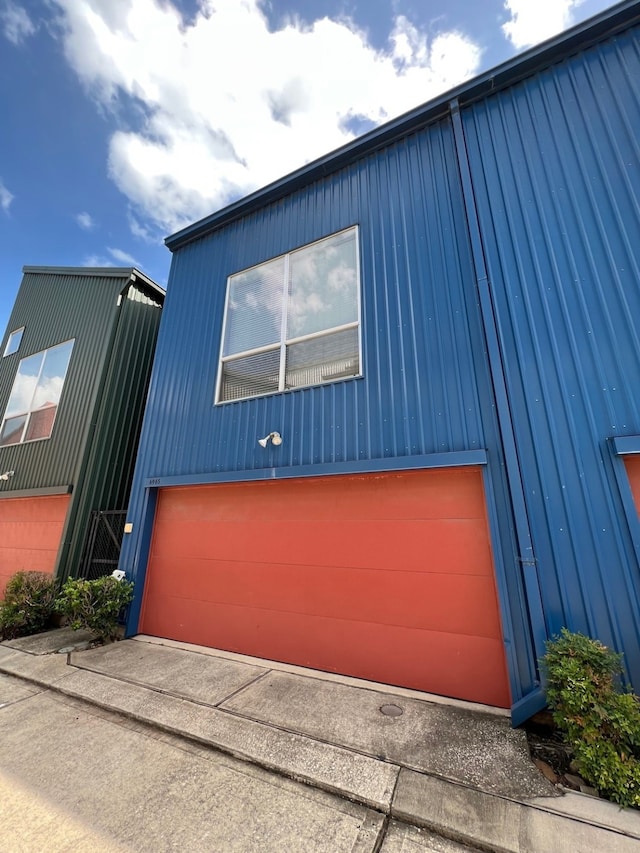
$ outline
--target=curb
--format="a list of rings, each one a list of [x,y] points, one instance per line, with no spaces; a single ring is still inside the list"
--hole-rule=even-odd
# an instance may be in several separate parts
[[[434,832],[459,843],[497,853],[636,853],[640,850],[640,815],[633,810],[622,810],[611,803],[574,794],[524,801],[512,799],[417,771],[234,714],[69,665],[66,656],[36,656],[0,646],[0,671],[175,735],[202,744],[272,772],[353,801],[399,821]]]

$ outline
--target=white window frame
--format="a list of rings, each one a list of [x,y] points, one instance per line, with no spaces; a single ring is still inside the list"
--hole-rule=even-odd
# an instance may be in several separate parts
[[[9,335],[3,354],[3,358],[14,354],[18,352],[22,341],[22,337],[25,329],[25,325],[12,331]],[[13,342],[18,335],[20,336],[14,349],[11,348]]]
[[[75,343],[75,337],[38,351],[22,358],[18,365],[7,404],[0,425],[0,438],[8,420],[24,416],[26,417],[22,430],[21,441],[0,445],[0,450],[6,447],[13,447],[51,439],[69,369]],[[41,410],[32,408],[46,362],[46,354],[50,351],[70,343],[71,349],[58,400],[49,435],[30,439],[24,438],[27,434],[32,415]],[[39,370],[29,405],[27,409],[7,416],[7,410],[19,375],[21,363],[25,360],[41,354],[44,354]]]
[[[268,259],[258,264],[236,271],[228,276],[223,318],[214,403],[222,405],[295,391],[299,388],[317,387],[362,377],[361,290],[359,233],[359,225],[353,225],[306,244],[297,247],[286,253]],[[352,231],[355,236],[357,319],[352,322],[293,338],[286,338],[289,269],[290,257],[297,252],[327,241]],[[223,355],[228,315],[232,280],[235,276],[251,271],[281,258],[284,259],[282,325],[280,335],[280,342],[247,350],[227,356]],[[329,336],[350,329],[358,329],[358,373],[323,382],[289,388],[285,388],[286,360],[287,347],[302,342]],[[220,399],[224,363],[238,359],[276,350],[280,350],[279,375],[279,386],[277,390],[225,400]]]

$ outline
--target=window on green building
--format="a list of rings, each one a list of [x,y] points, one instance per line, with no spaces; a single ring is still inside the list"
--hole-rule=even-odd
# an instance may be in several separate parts
[[[0,430],[0,447],[49,438],[52,431],[74,343],[70,340],[25,358],[20,361]]]

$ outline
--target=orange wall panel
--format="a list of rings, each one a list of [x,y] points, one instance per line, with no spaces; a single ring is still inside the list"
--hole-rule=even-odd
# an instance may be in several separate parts
[[[633,455],[625,458],[625,463],[635,504],[639,515],[640,515],[640,456]]]
[[[432,519],[428,518],[324,521],[315,519],[290,521],[279,517],[269,522],[260,517],[253,521],[234,521],[177,519],[165,511],[155,534],[155,551],[165,557],[177,560],[207,558],[211,539],[215,542],[216,559],[243,562],[283,563],[322,566],[341,566],[422,572],[439,572],[445,566],[447,573],[476,574],[493,578],[492,556],[486,537],[486,524],[483,518]],[[402,543],[402,562],[397,561],[398,542]],[[250,524],[251,536],[245,535]]]
[[[12,575],[21,570],[35,570],[51,573],[55,570],[56,560],[66,518],[70,499],[69,495],[0,500],[0,596],[4,593],[6,583]]]
[[[237,563],[227,561],[191,560],[183,562],[178,572],[174,560],[159,556],[153,559],[154,595],[166,603],[189,594],[189,590],[198,590],[198,599],[215,605],[244,606],[384,624],[440,630],[500,639],[501,635],[494,589],[492,581],[478,576],[372,571],[298,565],[244,564],[239,572]],[[441,606],[430,606],[439,601]]]

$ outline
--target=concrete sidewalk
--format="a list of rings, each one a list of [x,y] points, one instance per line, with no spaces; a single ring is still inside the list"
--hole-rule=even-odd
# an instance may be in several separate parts
[[[0,645],[0,671],[138,721],[345,799],[384,816],[468,845],[502,853],[625,853],[640,850],[640,813],[579,794],[561,793],[543,778],[530,760],[524,733],[511,727],[507,716],[459,703],[448,703],[414,692],[147,637],[65,654],[49,654],[78,640],[63,630]],[[385,851],[446,849],[421,846],[408,828],[385,821]]]

